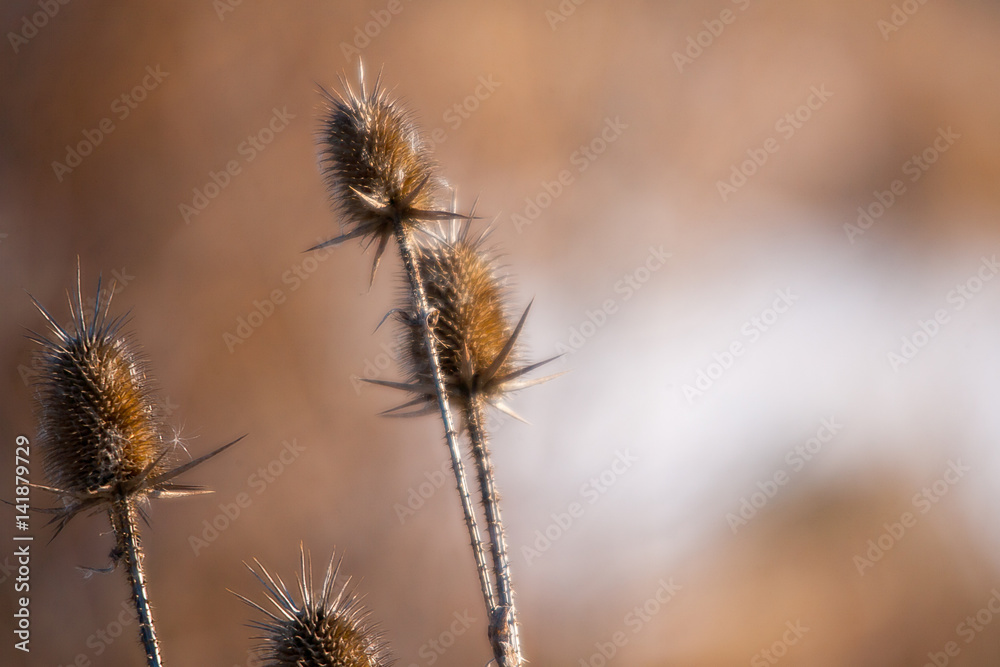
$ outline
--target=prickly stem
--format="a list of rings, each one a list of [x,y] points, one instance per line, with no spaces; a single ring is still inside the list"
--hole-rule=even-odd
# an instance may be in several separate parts
[[[161,667],[162,663],[154,624],[149,603],[143,564],[144,558],[138,531],[137,510],[134,498],[122,497],[114,503],[110,509],[111,518],[118,541],[119,557],[124,564],[139,622],[140,639],[146,656],[147,667]]]
[[[484,425],[485,401],[474,391],[465,406],[465,415],[473,457],[475,462],[487,526],[489,531],[494,572],[498,594],[498,610],[491,618],[490,639],[498,667],[520,667],[523,662],[520,645],[519,631],[510,575],[510,566],[500,508],[499,496],[495,484],[493,468],[488,449],[488,435]]]
[[[440,362],[431,325],[431,316],[419,264],[416,260],[410,232],[397,216],[395,223],[395,235],[401,258],[408,276],[419,323],[426,348],[432,377],[436,391],[438,403],[457,486],[473,551],[485,604],[491,618],[497,607],[494,596],[484,549],[480,535],[474,507],[472,503],[459,447],[457,434],[449,405],[447,391],[441,371]]]

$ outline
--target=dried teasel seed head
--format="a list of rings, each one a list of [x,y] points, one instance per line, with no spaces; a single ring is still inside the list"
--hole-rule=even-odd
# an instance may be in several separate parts
[[[522,376],[552,359],[520,367],[517,341],[530,307],[526,308],[516,325],[511,326],[506,307],[508,291],[505,279],[500,273],[495,253],[483,247],[488,231],[473,238],[470,234],[470,222],[452,223],[438,235],[430,234],[416,251],[429,307],[433,314],[432,329],[443,378],[450,397],[465,408],[474,394],[514,417],[518,418],[502,400],[508,393],[550,379],[524,380]],[[375,380],[371,382],[413,392],[417,399],[386,412],[398,416],[413,416],[433,409],[432,403],[436,401],[428,356],[422,330],[408,298],[398,311],[403,325],[403,363],[410,375],[409,384]],[[398,410],[427,402],[422,411],[400,414]]]
[[[310,555],[300,548],[300,572],[296,575],[299,601],[295,599],[281,578],[268,572],[257,560],[248,568],[264,587],[266,596],[275,609],[266,608],[237,593],[242,600],[265,615],[267,620],[251,622],[251,626],[266,633],[256,638],[263,640],[260,650],[267,667],[386,667],[392,663],[387,646],[378,630],[369,620],[370,613],[362,606],[360,598],[347,588],[351,580],[339,581],[340,561],[331,558],[319,590],[314,588]]]
[[[434,209],[440,184],[427,144],[423,140],[411,114],[382,88],[379,79],[367,92],[362,71],[358,93],[342,78],[344,93],[340,96],[321,90],[327,103],[318,137],[321,145],[321,167],[332,199],[342,216],[345,232],[340,236],[314,248],[337,244],[351,238],[361,237],[378,243],[372,276],[398,221],[405,226],[415,226],[423,221],[441,219],[449,214]]]
[[[175,483],[171,480],[236,444],[242,437],[199,457],[170,469],[167,458],[178,439],[165,440],[160,411],[152,395],[145,361],[131,337],[122,332],[124,317],[108,318],[114,286],[105,291],[98,281],[98,292],[91,314],[84,311],[78,266],[76,295],[68,298],[72,322],[65,328],[32,296],[32,300],[52,329],[49,337],[33,333],[30,338],[41,346],[37,359],[36,392],[40,444],[44,452],[43,464],[51,486],[38,486],[61,497],[63,509],[49,510],[58,524],[56,534],[81,510],[103,506],[112,509],[126,499],[143,500],[151,496],[183,496],[206,492],[201,487]]]
[[[446,234],[442,240],[433,239],[419,246],[417,252],[429,307],[435,314],[432,330],[436,341],[443,376],[450,392],[465,394],[478,390],[491,399],[503,391],[498,381],[514,369],[517,352],[511,348],[489,378],[483,375],[498,359],[513,332],[506,313],[508,294],[504,277],[497,271],[495,256],[483,247],[484,236],[473,239],[469,235],[469,225],[464,224],[459,231]],[[410,372],[415,382],[431,382],[426,347],[418,326],[411,323],[404,330]]]
[[[33,340],[42,346],[38,358],[36,381],[40,443],[44,451],[44,468],[54,488],[63,494],[79,501],[140,491],[142,480],[154,478],[165,470],[164,455],[166,448],[144,361],[131,338],[122,333],[123,317],[108,319],[112,289],[104,293],[98,283],[98,293],[92,313],[85,314],[78,277],[76,300],[68,299],[73,323],[65,329],[35,300],[37,306],[51,327],[51,337],[32,335]]]

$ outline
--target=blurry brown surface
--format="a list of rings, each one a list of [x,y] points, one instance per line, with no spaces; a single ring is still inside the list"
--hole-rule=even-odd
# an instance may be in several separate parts
[[[99,275],[120,280],[112,311],[132,311],[131,326],[149,358],[165,403],[192,456],[245,432],[246,442],[188,476],[216,494],[154,503],[146,536],[152,600],[168,665],[251,665],[250,610],[225,589],[260,598],[260,589],[240,562],[254,558],[291,579],[301,541],[320,563],[337,547],[402,665],[481,665],[488,657],[483,613],[456,497],[448,480],[411,517],[399,511],[447,458],[435,420],[397,421],[375,417],[399,397],[358,384],[353,376],[398,377],[384,350],[395,341],[389,326],[371,334],[396,296],[396,261],[388,261],[367,293],[369,257],[352,244],[313,256],[301,251],[338,231],[316,166],[317,88],[356,74],[343,48],[367,27],[374,35],[360,53],[437,136],[435,154],[463,202],[493,216],[517,286],[515,309],[536,298],[526,332],[534,358],[579,346],[560,366],[573,372],[513,400],[533,425],[502,423],[494,447],[528,656],[534,665],[599,665],[616,631],[626,639],[609,662],[625,665],[755,665],[797,620],[810,629],[779,658],[782,665],[924,666],[952,640],[960,650],[949,665],[996,665],[1000,659],[1000,618],[966,641],[958,626],[985,607],[1000,585],[996,523],[1000,384],[1000,281],[989,282],[960,309],[947,296],[997,251],[1000,165],[1000,10],[994,3],[926,3],[884,40],[877,22],[891,20],[893,3],[844,2],[584,3],[553,25],[553,3],[402,3],[398,15],[385,14],[387,3],[256,3],[246,0],[219,14],[223,2],[69,3],[15,51],[7,34],[0,62],[0,303],[1,308],[0,497],[10,498],[14,437],[35,434],[31,391],[22,378],[34,349],[23,333],[44,327],[25,289],[63,320],[79,257],[86,297]],[[111,544],[103,515],[78,519],[53,542],[36,515],[32,583],[32,653],[11,648],[12,577],[0,571],[0,665],[70,665],[81,654],[98,666],[140,663],[133,625],[108,646],[94,633],[113,629],[127,590],[120,574],[84,577],[75,566],[104,567]],[[800,300],[696,401],[683,392],[741,332],[785,288]],[[893,370],[885,355],[942,307],[950,319],[910,363]],[[862,576],[853,559],[907,510],[918,515],[916,525]],[[792,470],[784,457],[833,413],[845,426],[802,471]],[[753,520],[734,533],[725,518],[779,469],[791,476]],[[844,228],[897,178],[906,186],[886,213],[852,242]],[[61,181],[51,166],[106,118],[115,129]],[[718,184],[771,137],[780,148],[724,202]],[[957,460],[971,469],[924,515],[912,498]],[[253,501],[198,554],[190,542],[242,492]],[[903,166],[949,128],[960,137],[914,182]],[[594,501],[581,490],[625,449],[638,460]],[[735,18],[680,72],[674,59],[727,8]],[[187,223],[181,210],[232,160],[240,171]],[[644,265],[652,245],[672,254],[629,298],[614,286]],[[526,553],[574,500],[586,513],[536,557]],[[805,103],[816,88],[831,94],[787,140],[775,124]],[[244,342],[224,338],[277,290],[282,300]],[[38,4],[8,1],[0,12],[4,32],[19,33]],[[630,614],[666,581],[681,588],[641,625]],[[133,109],[114,103],[157,68],[166,75]],[[466,610],[476,621],[441,655],[430,646]],[[12,512],[0,511],[0,564],[10,562]],[[279,113],[273,141],[260,151],[245,144]],[[580,148],[615,126],[599,156],[581,161]],[[617,306],[598,326],[585,325],[608,298]],[[547,200],[563,169],[573,181]],[[32,480],[44,484],[37,451]]]

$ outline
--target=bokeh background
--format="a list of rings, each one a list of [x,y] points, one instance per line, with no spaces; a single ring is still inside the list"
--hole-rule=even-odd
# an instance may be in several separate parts
[[[355,78],[358,54],[416,112],[461,203],[492,216],[514,285],[512,310],[535,298],[525,337],[533,359],[570,350],[556,365],[569,374],[516,396],[512,405],[533,424],[497,420],[494,447],[527,653],[534,665],[996,665],[1000,657],[999,485],[1000,281],[995,279],[1000,201],[1000,6],[991,2],[582,2],[180,2],[55,4],[9,1],[2,6],[0,138],[0,497],[11,498],[14,438],[35,437],[27,330],[45,327],[26,290],[64,320],[79,258],[85,295],[95,295],[98,274],[118,280],[113,312],[125,313],[152,366],[167,417],[193,457],[246,432],[246,442],[187,476],[215,494],[154,503],[146,536],[151,594],[169,665],[256,665],[249,610],[227,588],[261,600],[260,587],[240,563],[255,557],[290,580],[302,542],[322,564],[336,548],[403,666],[486,664],[485,622],[457,499],[440,470],[447,457],[435,419],[387,420],[375,415],[400,399],[389,390],[359,385],[357,377],[397,378],[392,327],[373,330],[397,297],[399,263],[391,257],[369,292],[370,256],[353,244],[316,256],[301,251],[339,231],[316,166],[319,88]],[[13,648],[12,509],[0,511],[0,664],[33,666],[141,664],[121,575],[83,576],[78,567],[104,567],[111,544],[106,516],[78,518],[50,545],[43,515],[33,518],[31,654]],[[114,128],[70,172],[53,167],[105,120]],[[251,500],[228,525],[222,509],[243,493]],[[211,178],[233,164],[238,173],[213,190]],[[36,448],[32,480],[45,482]],[[792,306],[771,312],[780,291]],[[858,227],[859,207],[876,215]]]

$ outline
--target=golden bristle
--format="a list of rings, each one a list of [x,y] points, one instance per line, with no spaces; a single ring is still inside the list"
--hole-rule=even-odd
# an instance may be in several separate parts
[[[145,361],[131,337],[122,332],[123,317],[108,318],[113,290],[101,291],[100,279],[93,313],[84,313],[78,268],[76,299],[69,298],[72,324],[64,328],[35,298],[31,299],[51,327],[51,338],[34,333],[29,337],[40,346],[35,380],[40,443],[43,453],[43,465],[51,485],[39,487],[60,496],[64,508],[52,511],[58,532],[80,511],[130,500],[142,500],[150,496],[182,496],[205,492],[200,487],[176,483],[172,480],[241,441],[241,437],[206,454],[170,469],[168,460],[173,442],[164,438],[164,428],[152,392]]]
[[[322,149],[321,167],[332,199],[343,217],[344,233],[339,237],[318,245],[313,249],[340,243],[348,239],[358,237],[378,242],[373,272],[398,223],[411,227],[424,221],[444,219],[449,214],[435,209],[440,182],[428,149],[411,114],[385,91],[377,79],[370,92],[366,91],[362,74],[358,93],[344,80],[342,97],[323,90],[327,105],[319,136]]]
[[[102,295],[100,285],[95,308],[88,321],[78,289],[76,303],[70,300],[73,324],[65,330],[36,302],[52,329],[52,338],[33,337],[41,345],[37,392],[40,442],[45,452],[44,467],[54,487],[69,495],[81,498],[128,488],[137,478],[155,476],[165,470],[162,430],[150,390],[145,363],[134,343],[121,332],[122,318],[107,319],[111,299]]]
[[[523,376],[557,357],[520,367],[517,342],[530,308],[530,303],[512,328],[506,310],[507,290],[505,279],[498,271],[495,254],[482,248],[488,231],[473,239],[469,235],[471,215],[463,223],[453,223],[439,235],[428,233],[426,241],[415,250],[431,317],[431,329],[447,394],[465,408],[473,396],[478,397],[511,416],[520,419],[502,400],[508,393],[543,382],[553,377],[525,380]],[[371,379],[371,383],[412,392],[418,397],[383,414],[395,416],[415,416],[432,411],[436,396],[430,362],[420,323],[410,304],[408,291],[402,306],[396,311],[403,325],[402,362],[411,377],[408,383]],[[399,412],[403,409],[422,405],[414,412]]]
[[[444,241],[420,246],[417,253],[420,264],[429,306],[437,314],[432,330],[437,341],[442,373],[449,391],[468,393],[477,390],[492,398],[501,387],[492,379],[505,377],[514,367],[514,353],[506,354],[490,379],[483,376],[504,349],[512,333],[505,307],[507,292],[503,279],[496,270],[493,257],[482,249],[482,239],[471,240],[465,232]],[[408,344],[406,348],[410,355],[410,369],[415,381],[430,382],[426,348],[415,327],[408,327]]]
[[[387,667],[391,662],[386,645],[379,631],[369,621],[369,614],[356,594],[347,590],[349,579],[340,584],[338,577],[341,563],[331,558],[320,589],[316,590],[313,585],[311,559],[303,548],[300,552],[300,572],[297,577],[300,602],[296,601],[280,577],[271,574],[255,559],[256,569],[247,566],[265,588],[265,595],[276,609],[271,611],[239,594],[242,600],[264,614],[268,620],[252,622],[252,626],[264,632],[261,653],[268,667]]]

